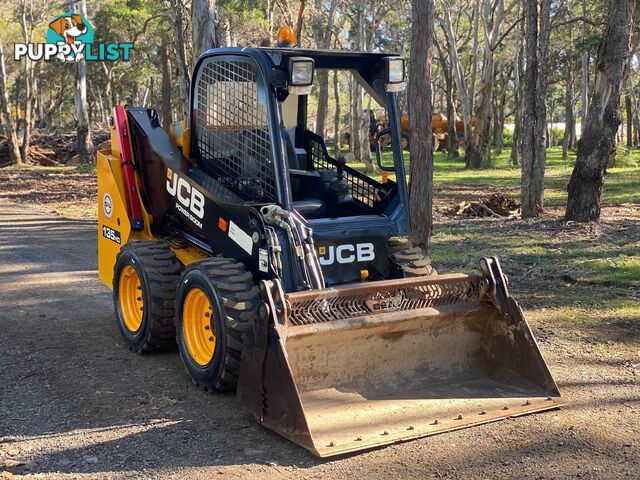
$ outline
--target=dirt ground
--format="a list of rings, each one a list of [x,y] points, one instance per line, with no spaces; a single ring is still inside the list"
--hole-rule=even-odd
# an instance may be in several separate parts
[[[93,478],[210,478],[379,479],[450,478],[480,479],[495,478],[550,479],[579,478],[640,478],[640,342],[637,329],[628,331],[624,346],[586,340],[583,336],[561,334],[558,326],[545,320],[543,315],[533,315],[531,323],[541,349],[564,396],[571,402],[562,409],[457,431],[335,459],[321,461],[295,445],[260,427],[233,395],[205,394],[192,386],[176,353],[138,356],[123,348],[113,317],[111,294],[96,278],[96,226],[88,201],[95,196],[94,175],[74,172],[74,181],[44,169],[32,177],[0,169],[0,477]],[[522,280],[513,287],[514,297],[527,294]],[[69,219],[53,213],[73,210],[81,218]],[[34,203],[36,189],[45,193]]]

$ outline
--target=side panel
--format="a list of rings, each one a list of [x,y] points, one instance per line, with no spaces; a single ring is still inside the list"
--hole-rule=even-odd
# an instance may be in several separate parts
[[[98,192],[98,262],[99,278],[107,287],[112,288],[113,269],[116,257],[120,249],[128,240],[131,232],[131,228],[124,198],[124,189],[120,166],[119,158],[112,156],[108,150],[101,150],[97,154]]]

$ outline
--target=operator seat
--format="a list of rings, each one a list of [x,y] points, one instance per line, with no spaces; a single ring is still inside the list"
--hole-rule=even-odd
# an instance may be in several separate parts
[[[305,218],[316,218],[324,209],[325,205],[322,200],[314,198],[300,197],[302,183],[300,178],[295,178],[294,175],[290,175],[290,182],[292,190],[292,196],[294,199],[291,206]],[[282,132],[286,150],[286,155],[289,169],[294,170],[300,170],[300,163],[293,143],[290,135],[288,131],[282,128]]]

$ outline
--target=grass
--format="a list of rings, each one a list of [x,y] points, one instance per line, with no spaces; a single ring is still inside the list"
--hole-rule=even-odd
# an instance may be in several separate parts
[[[494,155],[491,159],[489,167],[476,170],[466,169],[462,159],[452,159],[442,152],[435,152],[434,157],[434,185],[436,189],[443,189],[450,186],[483,187],[488,186],[518,199],[520,186],[520,167],[510,165],[510,149],[505,149],[501,155]],[[630,151],[620,148],[617,155],[616,166],[608,171],[605,181],[603,203],[607,204],[640,203],[640,150]],[[567,197],[566,188],[575,163],[575,151],[570,153],[568,160],[562,160],[562,147],[554,147],[547,150],[547,161],[545,173],[545,206],[554,207],[566,205]],[[392,153],[383,152],[383,162],[389,166],[392,162]],[[360,170],[364,169],[364,163],[349,163],[349,165]],[[405,152],[405,168],[409,172],[409,153]],[[457,199],[455,192],[450,194],[443,191],[445,198]],[[380,179],[379,172],[374,178]],[[390,175],[391,180],[395,176]]]
[[[441,272],[478,271],[480,257],[495,255],[500,258],[504,271],[509,275],[511,292],[525,308],[527,316],[536,328],[551,327],[561,334],[584,341],[635,349],[640,345],[640,204],[640,151],[619,151],[616,166],[610,169],[605,179],[603,202],[606,207],[601,225],[567,225],[562,220],[567,199],[566,187],[575,163],[575,153],[563,161],[560,148],[548,149],[545,177],[545,212],[540,220],[503,219],[457,219],[445,212],[460,201],[478,200],[494,192],[501,192],[519,202],[520,184],[520,169],[509,164],[509,151],[492,158],[491,166],[480,170],[467,170],[461,159],[451,159],[441,152],[434,155],[434,200],[436,211],[431,253],[433,263]],[[391,163],[390,153],[385,153],[385,163]]]
[[[446,211],[461,201],[478,200],[494,192],[501,192],[519,202],[520,168],[509,165],[509,151],[493,156],[490,167],[477,170],[466,170],[461,159],[449,159],[444,153],[436,153],[434,160],[434,197],[436,217],[434,228],[431,253],[433,264],[442,272],[477,271],[481,257],[495,255],[500,258],[503,268],[510,278],[510,288],[514,296],[523,306],[533,326],[539,330],[552,328],[556,333],[588,342],[595,342],[607,352],[631,348],[640,353],[640,151],[619,150],[616,167],[610,169],[605,179],[603,221],[598,225],[567,225],[562,220],[567,196],[566,189],[575,161],[575,153],[566,161],[561,159],[561,148],[550,148],[548,152],[545,179],[545,214],[538,220],[502,219],[456,219]],[[95,215],[95,180],[91,169],[68,167],[62,168],[32,167],[33,173],[44,171],[75,173],[74,179],[64,185],[38,178],[33,185],[21,183],[29,196],[39,191],[39,198],[48,195],[55,197],[51,206],[64,215],[85,217]],[[85,194],[72,202],[66,201],[68,192],[79,193],[86,190]],[[391,153],[385,152],[384,164],[391,164]],[[64,193],[65,203],[59,203],[56,199],[60,192]],[[350,163],[352,167],[363,169],[364,164]],[[408,167],[409,156],[405,152],[405,161]],[[612,351],[607,345],[617,346]]]

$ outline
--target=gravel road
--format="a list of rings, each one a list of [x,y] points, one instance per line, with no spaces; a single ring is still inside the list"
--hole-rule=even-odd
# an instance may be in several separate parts
[[[297,446],[260,427],[232,395],[205,394],[191,385],[176,353],[138,356],[123,348],[113,317],[111,294],[96,278],[96,222],[66,219],[0,199],[0,478],[20,477],[75,478],[317,478],[321,479],[506,478],[534,479],[587,478],[640,478],[640,363],[639,338],[631,339],[635,350],[570,340],[541,325],[533,325],[545,356],[564,395],[571,399],[571,404],[563,409],[458,431],[329,461],[318,460]]]

